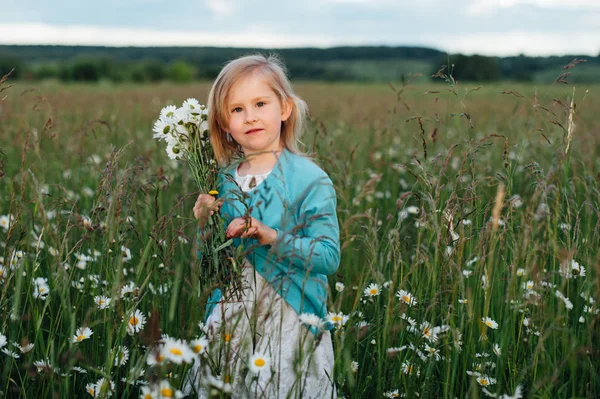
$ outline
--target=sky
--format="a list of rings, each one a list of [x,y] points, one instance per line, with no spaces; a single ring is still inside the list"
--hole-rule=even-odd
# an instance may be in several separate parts
[[[451,53],[478,54],[503,56],[523,54],[537,56],[574,54],[593,56],[600,54],[600,0],[297,0],[198,0],[190,1],[168,0],[0,0],[0,44],[47,44],[125,46],[205,46],[270,48],[315,47],[323,48],[345,45],[419,46],[434,48]]]

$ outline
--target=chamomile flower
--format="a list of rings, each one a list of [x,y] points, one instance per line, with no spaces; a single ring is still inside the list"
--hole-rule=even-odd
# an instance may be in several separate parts
[[[408,361],[404,361],[401,366],[402,370],[403,373],[407,375],[412,375],[416,370],[414,364]]]
[[[22,346],[19,344],[15,344],[15,345],[19,350],[22,354],[28,353],[32,351],[34,347],[34,345],[33,343],[29,343]]]
[[[93,331],[88,327],[81,327],[77,329],[76,333],[73,337],[72,342],[74,343],[78,343],[82,341],[90,338],[93,333]]]
[[[412,294],[404,290],[400,290],[396,293],[396,297],[398,297],[400,301],[410,306],[416,305],[417,303],[416,299],[414,298]]]
[[[336,281],[335,288],[337,292],[341,292],[343,291],[345,287],[343,283],[339,282],[337,282]]]
[[[153,389],[150,387],[146,386],[142,386],[141,388],[141,392],[140,399],[155,399],[158,397],[158,393]]]
[[[194,358],[194,352],[190,349],[188,345],[181,340],[177,340],[168,338],[170,339],[166,339],[162,351],[168,361],[176,364],[187,363],[191,363]]]
[[[0,227],[4,229],[4,231],[8,231],[8,230],[13,222],[14,221],[14,217],[13,216],[9,214],[10,215],[4,215],[0,216]]]
[[[33,296],[34,298],[38,298],[45,301],[50,291],[49,287],[47,283],[47,278],[41,277],[39,277],[33,280],[34,288]]]
[[[302,323],[321,329],[323,328],[323,320],[318,316],[314,314],[310,313],[303,313],[299,315],[299,319]]]
[[[499,345],[498,344],[494,344],[493,346],[493,350],[494,354],[498,355],[496,356],[501,356],[501,349]]]
[[[159,345],[155,347],[149,352],[149,353],[146,361],[149,366],[162,365],[166,357],[163,352],[163,345]]]
[[[95,296],[94,299],[95,304],[97,305],[100,310],[106,309],[110,307],[111,299],[111,298],[104,296]]]
[[[206,354],[208,349],[208,339],[204,337],[201,337],[190,341],[190,346],[193,352],[197,355],[199,355]]]
[[[359,363],[356,361],[352,361],[350,365],[351,370],[354,374],[355,373],[358,371],[359,367]]]
[[[6,335],[5,337],[1,332],[0,334],[0,348],[1,348],[6,345],[7,341]]]
[[[182,153],[181,148],[177,145],[167,145],[166,150],[169,159],[174,160],[178,160],[182,159]]]
[[[177,110],[177,106],[173,105],[168,105],[163,108],[160,112],[160,118],[168,121],[172,120],[175,116],[175,111]]]
[[[127,325],[127,333],[132,336],[133,335],[140,332],[143,328],[145,324],[146,320],[145,316],[137,309],[129,315],[126,319]]]
[[[129,358],[130,353],[129,349],[125,346],[120,346],[116,348],[115,354],[114,365],[117,366],[122,366],[126,365]]]
[[[477,378],[477,382],[478,382],[480,386],[486,387],[492,385],[496,383],[496,379],[490,377],[486,375],[479,375]]]
[[[398,389],[394,389],[396,390],[386,392],[382,395],[386,398],[398,398],[405,397],[405,394],[400,394]]]
[[[556,290],[555,293],[556,297],[557,297],[562,300],[568,310],[569,310],[573,309],[573,305],[569,298],[565,297],[560,291]]]
[[[37,360],[33,362],[33,364],[36,368],[38,373],[42,372],[46,370],[51,370],[52,368],[50,364],[50,362],[48,358],[41,360]]]
[[[337,313],[329,312],[327,316],[326,315],[326,320],[335,325],[340,327],[345,325],[349,318],[349,316],[345,315],[342,313]]]
[[[494,329],[498,329],[498,323],[489,317],[482,317],[482,322],[488,327]]]
[[[105,379],[106,378],[100,378],[95,384],[95,397],[101,397],[105,398],[111,396],[115,389],[115,384],[113,381]]]
[[[378,296],[380,293],[380,287],[379,285],[375,283],[371,283],[368,287],[365,288],[363,292],[365,296],[372,297]]]
[[[8,356],[13,358],[16,359],[20,358],[20,355],[14,351],[7,349],[9,348],[4,348],[0,350]]]
[[[250,371],[256,374],[260,372],[269,368],[270,366],[270,357],[266,355],[257,352],[252,355],[249,361]]]

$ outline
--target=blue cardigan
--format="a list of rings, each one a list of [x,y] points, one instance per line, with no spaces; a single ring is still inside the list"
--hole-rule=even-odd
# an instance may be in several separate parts
[[[219,173],[218,185],[219,197],[225,199],[220,211],[226,227],[235,218],[244,216],[247,208],[240,199],[244,197],[251,216],[277,231],[277,238],[272,245],[260,245],[256,239],[235,238],[233,243],[236,247],[243,243],[244,248],[253,248],[246,257],[267,282],[275,289],[298,314],[311,313],[323,318],[327,312],[327,276],[336,272],[340,259],[339,227],[336,211],[336,193],[330,178],[322,169],[309,159],[284,149],[271,172],[264,181],[251,191],[243,193],[233,178],[235,165],[228,166]],[[217,288],[212,293],[207,303],[205,321],[221,298],[222,292]],[[319,329],[306,325],[316,336]],[[333,327],[330,323],[326,323],[326,330]],[[197,255],[200,259],[202,254],[199,250]]]

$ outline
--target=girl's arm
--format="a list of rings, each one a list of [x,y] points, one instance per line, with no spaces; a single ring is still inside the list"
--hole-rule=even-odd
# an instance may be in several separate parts
[[[299,210],[299,219],[303,224],[300,230],[305,233],[301,235],[291,234],[276,228],[277,237],[270,250],[285,263],[289,262],[295,267],[326,275],[331,275],[338,269],[340,258],[339,227],[336,211],[337,202],[335,190],[331,181],[328,177],[323,182],[313,185],[307,190],[306,197],[302,200]]]

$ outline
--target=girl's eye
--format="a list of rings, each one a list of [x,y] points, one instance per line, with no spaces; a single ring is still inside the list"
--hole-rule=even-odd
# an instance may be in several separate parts
[[[256,106],[261,107],[265,105],[265,102],[261,101],[256,104],[258,105]]]
[[[237,107],[233,109],[232,112],[240,112],[242,111],[241,107]]]

